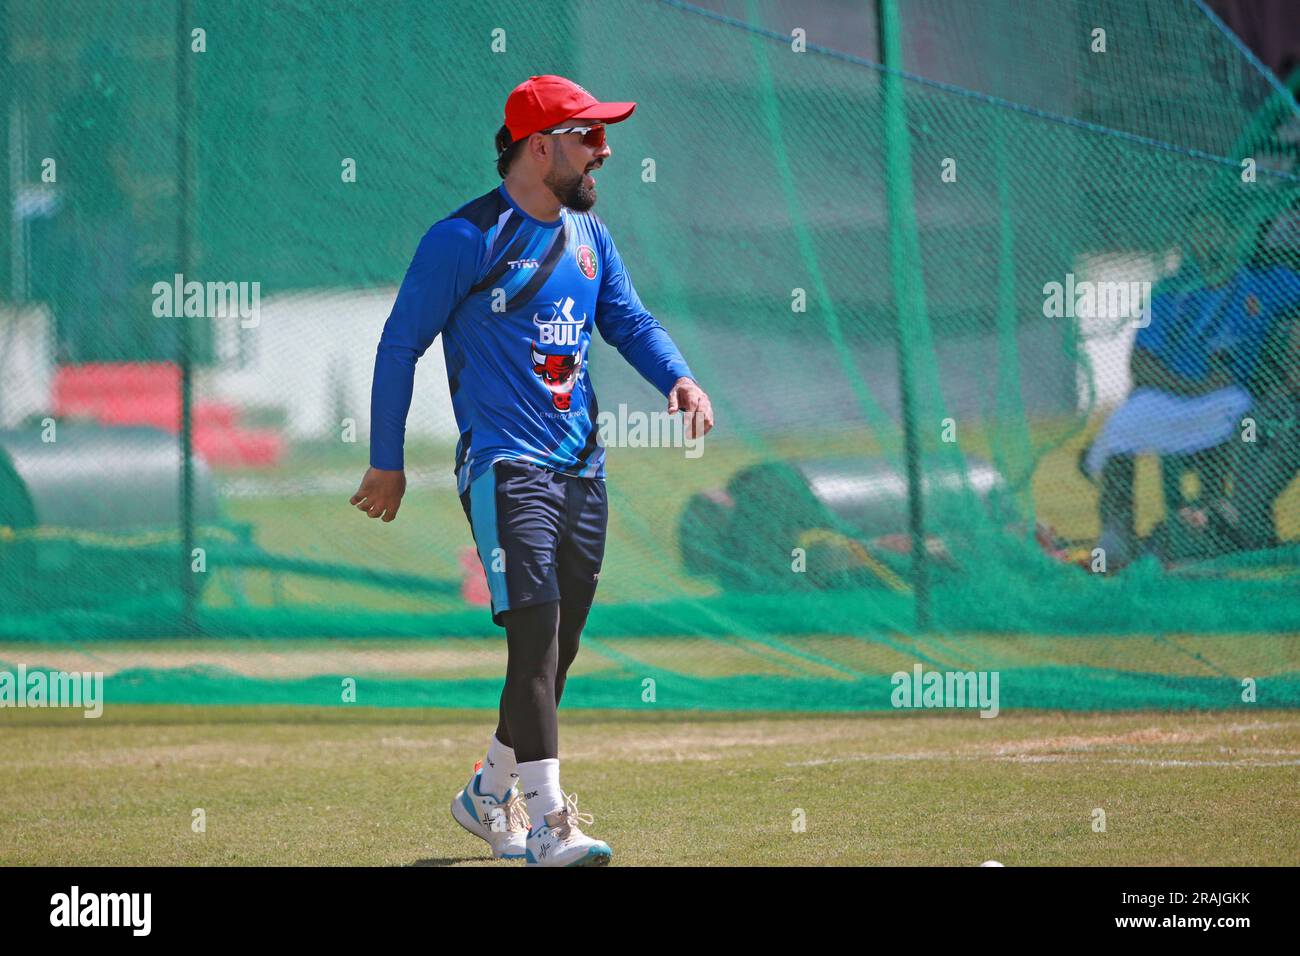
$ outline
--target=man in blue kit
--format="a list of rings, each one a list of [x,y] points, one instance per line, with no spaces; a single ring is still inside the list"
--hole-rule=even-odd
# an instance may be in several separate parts
[[[495,858],[526,858],[529,865],[604,865],[612,857],[609,846],[582,833],[578,824],[593,821],[559,785],[557,708],[597,586],[607,524],[603,447],[597,443],[597,401],[586,369],[592,326],[685,417],[688,437],[703,436],[714,426],[711,405],[670,336],[640,302],[605,224],[589,211],[596,202],[595,172],[610,155],[605,126],[628,119],[635,103],[600,103],[580,86],[560,76],[534,76],[511,91],[496,144],[501,185],[434,224],[418,245],[378,344],[372,392],[370,467],[351,503],[375,519],[394,520],[405,488],[403,442],[416,362],[441,332],[458,438],[455,465],[457,487],[490,586],[493,621],[506,629],[508,661],[498,723],[481,768],[452,802],[452,815],[463,827],[488,842]]]

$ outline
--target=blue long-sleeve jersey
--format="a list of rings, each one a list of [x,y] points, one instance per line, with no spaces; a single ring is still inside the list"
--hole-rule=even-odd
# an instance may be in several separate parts
[[[371,466],[391,470],[403,469],[405,424],[412,397],[415,364],[441,332],[449,386],[459,433],[454,466],[460,492],[498,459],[519,459],[566,474],[604,478],[604,449],[597,442],[598,406],[586,364],[593,326],[664,396],[680,377],[694,377],[671,338],[640,301],[604,224],[594,214],[562,209],[560,219],[545,223],[526,214],[501,185],[437,222],[420,241],[386,323],[377,350],[371,398]]]

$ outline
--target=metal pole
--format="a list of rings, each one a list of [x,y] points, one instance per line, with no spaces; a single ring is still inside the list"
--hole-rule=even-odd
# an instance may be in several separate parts
[[[5,166],[3,199],[5,211],[13,210],[19,185],[23,182],[25,162],[22,107],[15,90],[28,87],[17,76],[19,68],[11,57],[8,32],[9,13],[7,0],[0,0],[0,74],[8,79],[0,88],[0,143]],[[5,223],[0,228],[0,261],[8,276],[6,297],[15,306],[13,319],[16,323],[18,309],[27,299],[26,269],[23,254],[23,222],[15,215],[7,214]]]
[[[191,321],[182,308],[179,318],[179,362],[181,381],[181,415],[180,442],[181,464],[181,555],[182,631],[186,634],[196,633],[197,580],[191,566],[194,549],[192,439],[192,336]],[[189,31],[192,23],[192,0],[179,0],[176,30],[177,190],[178,211],[177,222],[177,270],[187,277],[191,261],[191,176],[192,144],[189,130],[193,101]]]
[[[920,252],[911,179],[910,152],[902,78],[889,70],[902,70],[901,33],[896,0],[875,0],[879,62],[888,69],[882,73],[885,158],[892,280],[897,319],[895,325],[912,559],[912,577],[916,626],[919,632],[930,629],[928,555],[925,545],[923,487],[913,394],[911,343],[904,323],[923,320],[924,307],[919,284]]]

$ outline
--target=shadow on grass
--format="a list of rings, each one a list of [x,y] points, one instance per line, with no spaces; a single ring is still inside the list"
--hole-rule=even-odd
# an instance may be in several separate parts
[[[473,862],[482,862],[484,858],[480,856],[472,857],[430,858],[415,861],[405,865],[408,867],[442,867],[455,865],[460,863]]]

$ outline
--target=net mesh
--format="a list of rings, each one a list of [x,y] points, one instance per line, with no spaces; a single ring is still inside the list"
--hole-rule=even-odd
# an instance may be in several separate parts
[[[1202,4],[1123,0],[783,2],[418,3],[0,0],[0,135],[9,204],[0,248],[0,665],[106,671],[111,701],[494,706],[505,656],[450,471],[456,434],[439,347],[420,361],[407,438],[408,491],[397,522],[368,522],[346,504],[365,467],[373,349],[416,241],[433,221],[497,183],[491,144],[506,93],[529,74],[564,73],[605,98],[638,100],[637,116],[612,130],[599,203],[644,301],[669,330],[714,402],[719,427],[694,447],[662,419],[663,401],[607,344],[593,340],[591,370],[607,415],[610,522],[605,567],[565,706],[888,709],[899,671],[997,671],[1003,707],[1236,707],[1247,677],[1271,706],[1300,705],[1300,358],[1300,110]],[[194,447],[190,496],[182,495],[181,447]]]

